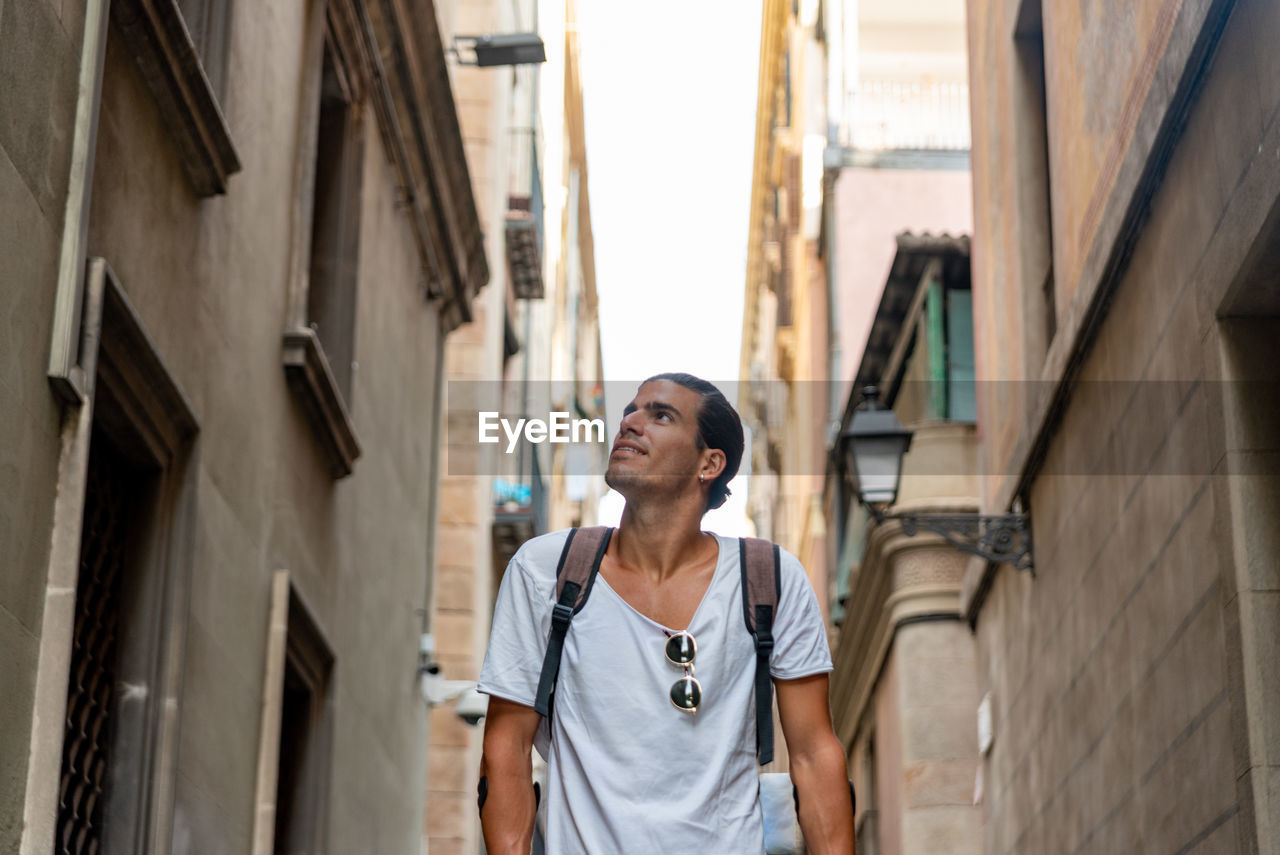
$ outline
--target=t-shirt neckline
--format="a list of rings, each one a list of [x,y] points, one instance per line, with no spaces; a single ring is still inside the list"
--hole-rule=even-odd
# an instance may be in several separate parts
[[[689,621],[688,627],[681,629],[670,628],[639,611],[611,586],[603,574],[597,574],[596,582],[603,585],[606,590],[620,603],[633,614],[649,624],[669,634],[685,631],[694,626],[705,605],[710,598],[712,590],[721,576],[723,564],[727,553],[723,538],[715,532],[708,532],[716,539],[718,552],[716,566],[712,576],[695,611]]]

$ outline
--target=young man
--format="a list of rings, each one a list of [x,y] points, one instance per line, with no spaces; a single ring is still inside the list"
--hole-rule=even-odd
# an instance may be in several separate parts
[[[646,380],[626,408],[609,459],[605,481],[627,499],[620,523],[609,542],[588,602],[573,620],[565,642],[552,714],[546,722],[533,708],[555,601],[556,568],[568,532],[547,534],[527,542],[510,562],[502,583],[479,689],[490,696],[484,739],[483,769],[489,787],[481,818],[488,855],[529,855],[535,813],[530,751],[535,742],[548,763],[546,850],[557,855],[643,855],[676,851],[710,855],[757,855],[764,852],[762,820],[757,804],[754,644],[744,625],[737,541],[700,531],[703,513],[724,503],[744,450],[740,417],[715,386],[686,374],[666,374]],[[853,821],[843,750],[831,727],[827,686],[831,662],[825,631],[812,589],[797,559],[783,551],[779,600],[770,665],[794,783],[799,790],[800,822],[810,853],[853,853]],[[673,636],[696,654],[690,668],[674,665],[664,653]],[[701,691],[679,698],[692,713],[675,703],[686,676],[694,676]]]

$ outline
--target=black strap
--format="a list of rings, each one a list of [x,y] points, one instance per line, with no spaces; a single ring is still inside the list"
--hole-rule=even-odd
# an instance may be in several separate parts
[[[772,632],[773,608],[767,605],[757,605],[754,610],[756,630],[754,636],[756,651],[756,684],[755,688],[756,702],[758,761],[761,766],[772,761],[774,751],[772,709],[772,684],[769,666],[770,659],[774,644]]]
[[[557,568],[557,583],[559,595],[552,611],[551,625],[534,706],[539,715],[550,718],[553,708],[555,691],[565,639],[574,614],[584,606],[589,596],[612,534],[612,529],[607,527],[571,528],[562,551]]]
[[[756,664],[755,687],[758,760],[761,766],[772,761],[774,753],[773,703],[772,682],[769,666],[774,643],[772,628],[776,605],[780,598],[780,550],[777,545],[758,539],[740,538],[739,550],[741,570],[744,619],[756,649]]]
[[[561,596],[553,609],[548,644],[539,681],[535,703],[535,710],[544,717],[550,717],[552,696],[558,675],[565,638],[574,613],[574,606],[581,588],[576,582],[567,582],[564,587]]]

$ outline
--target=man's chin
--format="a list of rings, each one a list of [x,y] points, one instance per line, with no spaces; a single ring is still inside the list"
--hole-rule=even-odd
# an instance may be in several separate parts
[[[621,466],[611,463],[607,468],[604,476],[605,484],[612,489],[624,495],[628,487],[632,486],[639,480],[637,474],[628,472]]]

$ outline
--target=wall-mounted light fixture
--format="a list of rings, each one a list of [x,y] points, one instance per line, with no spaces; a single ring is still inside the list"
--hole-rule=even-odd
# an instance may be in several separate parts
[[[453,41],[453,52],[460,65],[483,67],[509,66],[525,64],[537,64],[546,62],[545,46],[541,37],[536,33],[505,34],[473,36],[467,35],[455,35]]]
[[[457,699],[455,714],[468,725],[475,726],[487,715],[488,696],[478,693],[476,681],[446,679],[439,664],[434,661],[434,636],[428,632],[420,636],[419,647],[419,667],[420,691],[423,699],[429,708],[437,707],[451,700]]]
[[[900,482],[903,458],[910,446],[912,433],[901,425],[892,410],[879,406],[877,387],[869,386],[862,390],[863,399],[839,440],[846,474],[859,500],[879,524],[890,519],[899,521],[904,535],[914,536],[921,530],[932,531],[960,550],[997,563],[1008,563],[1016,569],[1034,572],[1030,520],[1025,512],[999,515],[886,513],[885,509],[895,504]]]

